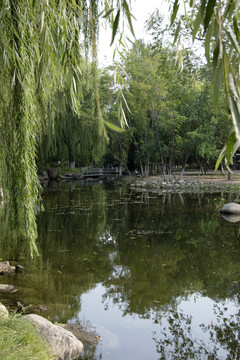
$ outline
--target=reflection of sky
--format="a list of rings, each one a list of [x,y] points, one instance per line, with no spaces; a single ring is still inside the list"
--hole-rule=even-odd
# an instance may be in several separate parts
[[[152,338],[152,331],[157,329],[158,325],[153,325],[152,320],[144,319],[139,319],[138,316],[131,316],[127,315],[122,318],[122,311],[110,301],[108,304],[108,309],[105,311],[105,306],[102,301],[102,296],[104,295],[105,291],[103,286],[99,284],[95,289],[87,293],[82,296],[82,309],[78,316],[78,322],[87,319],[93,325],[95,325],[103,343],[102,348],[103,359],[126,360],[144,360],[149,359],[153,360],[158,358]]]
[[[103,360],[111,359],[118,360],[151,360],[158,359],[160,355],[156,351],[156,345],[152,338],[160,339],[161,335],[161,328],[167,326],[166,313],[162,312],[162,316],[160,324],[154,324],[152,319],[141,319],[136,315],[129,315],[123,316],[118,304],[114,304],[110,299],[107,308],[102,299],[105,292],[104,287],[99,283],[95,289],[81,296],[82,304],[82,309],[78,315],[78,319],[72,320],[81,322],[88,321],[95,327],[97,332],[101,338],[100,350],[103,356]],[[213,310],[215,302],[208,297],[204,297],[199,294],[190,295],[187,300],[178,299],[178,311],[180,311],[185,315],[192,316],[192,339],[202,340],[209,349],[209,339],[207,334],[203,332],[199,326],[201,324],[208,325],[217,323],[217,318]],[[234,303],[227,300],[224,304],[216,303],[222,309],[225,307],[229,308],[223,312],[225,316],[236,313],[237,309]],[[219,359],[226,359],[226,353],[223,349],[219,354]]]
[[[192,316],[192,337],[195,338],[201,339],[210,345],[208,335],[200,330],[199,324],[203,324],[207,326],[209,325],[213,327],[218,324],[217,315],[213,310],[215,305],[219,306],[219,308],[224,312],[224,317],[228,317],[237,313],[237,308],[235,304],[227,299],[225,302],[216,302],[211,299],[207,297],[203,297],[199,294],[191,295],[187,301],[182,301],[179,307],[183,313],[187,315]],[[227,353],[222,348],[219,354],[219,359],[225,359]]]
[[[159,8],[161,15],[167,16],[169,13],[168,9],[169,7],[167,1],[163,0],[137,0],[132,2],[132,12],[134,15],[134,19],[132,20],[136,39],[145,39],[146,42],[151,38],[147,34],[144,28],[145,22],[156,9]],[[110,64],[112,62],[112,58],[115,47],[114,45],[110,47],[112,33],[108,26],[106,29],[102,26],[100,27],[99,46],[99,58],[101,66],[106,66],[106,63]],[[125,27],[125,33],[133,42],[134,40],[130,31],[126,25]],[[128,47],[132,44],[128,43]]]

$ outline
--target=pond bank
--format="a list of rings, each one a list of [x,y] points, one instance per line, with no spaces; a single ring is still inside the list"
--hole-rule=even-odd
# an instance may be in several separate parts
[[[51,354],[53,354],[56,360],[71,359],[77,359],[80,355],[84,344],[96,345],[99,341],[99,336],[94,332],[90,332],[86,327],[75,324],[60,324],[56,325],[43,317],[36,314],[22,315],[18,314],[10,315],[6,307],[0,303],[0,317],[1,339],[8,340],[4,342],[0,341],[0,356],[2,360],[10,358],[13,359],[23,359],[32,358],[42,360],[46,360],[52,358]]]
[[[188,172],[185,172],[182,178],[185,182],[198,182],[206,184],[206,183],[218,185],[224,185],[222,184],[229,185],[239,185],[240,187],[240,172],[235,172],[231,175],[231,179],[229,181],[227,173],[223,174],[219,172],[211,171],[209,172],[205,175],[201,175],[200,176],[198,172],[190,171],[186,171]],[[144,178],[147,182],[152,181],[160,180],[164,180],[162,175],[153,175],[148,177]],[[176,179],[178,179],[179,175],[176,175]],[[171,179],[174,179],[173,175]]]
[[[175,191],[189,191],[218,189],[221,190],[235,188],[233,189],[240,187],[240,173],[235,173],[231,175],[231,180],[228,180],[226,175],[218,173],[212,172],[206,175],[200,175],[197,173],[192,172],[188,172],[179,180],[177,176],[170,179],[166,179],[161,175],[154,175],[147,177],[135,177],[131,180],[126,177],[120,179],[119,182],[128,183],[132,189],[139,190],[146,190],[144,189],[152,190]]]

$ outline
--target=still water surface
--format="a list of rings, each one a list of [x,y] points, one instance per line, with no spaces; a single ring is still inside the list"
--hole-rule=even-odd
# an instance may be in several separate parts
[[[39,242],[40,257],[31,263],[25,263],[25,271],[10,278],[12,283],[18,289],[17,293],[1,296],[0,301],[15,308],[18,300],[26,305],[33,304],[44,304],[50,309],[42,315],[61,323],[82,323],[95,329],[100,336],[101,340],[99,346],[86,346],[80,359],[127,360],[189,359],[239,359],[239,318],[240,250],[239,223],[231,223],[222,218],[216,209],[216,205],[221,197],[225,197],[227,202],[228,194],[213,193],[177,194],[138,193],[112,184],[85,186],[81,184],[67,184],[61,183],[57,189],[46,189],[43,195],[45,211],[38,215]],[[1,280],[9,283],[9,278],[4,277]]]

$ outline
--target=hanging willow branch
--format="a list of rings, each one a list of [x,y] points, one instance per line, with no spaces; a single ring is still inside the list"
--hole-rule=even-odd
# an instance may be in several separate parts
[[[40,198],[40,185],[38,180],[36,162],[36,152],[37,144],[47,123],[53,120],[54,114],[54,94],[58,88],[62,86],[64,77],[70,74],[70,87],[72,104],[76,112],[78,111],[78,97],[76,83],[78,79],[79,69],[78,64],[81,47],[79,40],[79,35],[81,31],[81,24],[80,19],[82,12],[81,2],[73,0],[66,2],[62,0],[57,1],[51,0],[42,0],[37,2],[30,0],[2,0],[0,6],[0,79],[2,85],[0,91],[0,147],[1,183],[9,195],[10,203],[11,223],[18,238],[25,242],[32,255],[37,252],[36,240],[37,236],[36,216],[36,208]],[[50,106],[52,110],[50,119],[47,110]]]
[[[93,13],[93,3],[95,3],[95,1],[94,0],[90,0],[89,5],[89,19],[91,31],[92,49],[92,58],[93,68],[94,86],[95,96],[98,113],[99,119],[99,134],[100,136],[104,135],[104,136],[107,140],[108,138],[104,124],[104,122],[100,104],[99,94],[98,87],[98,82],[97,61],[97,53],[96,38],[96,34]]]

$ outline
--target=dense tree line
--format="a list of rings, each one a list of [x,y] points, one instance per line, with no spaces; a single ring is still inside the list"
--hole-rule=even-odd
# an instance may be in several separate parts
[[[128,127],[123,133],[108,129],[109,142],[101,140],[102,147],[100,152],[98,144],[99,140],[95,128],[90,126],[97,114],[90,86],[82,81],[82,100],[80,116],[76,115],[71,107],[70,97],[65,92],[57,95],[60,110],[55,117],[54,131],[47,138],[50,145],[47,158],[51,164],[51,159],[65,164],[75,162],[79,166],[112,164],[132,171],[137,169],[141,174],[147,176],[154,166],[166,176],[170,176],[177,165],[181,170],[180,177],[188,164],[203,171],[214,167],[220,151],[224,145],[230,126],[230,119],[224,99],[224,92],[221,97],[217,108],[213,105],[211,74],[207,66],[202,64],[200,60],[193,62],[187,50],[183,58],[184,66],[183,71],[179,72],[175,64],[175,54],[174,50],[163,45],[158,49],[138,40],[125,55],[122,64],[122,76],[126,85],[123,91],[123,95],[126,100],[125,111],[127,117]],[[99,87],[102,111],[104,119],[113,124],[118,125],[118,87],[114,85],[111,74],[113,67],[100,70]],[[46,139],[39,148],[47,153]],[[67,110],[62,111],[65,105]]]

